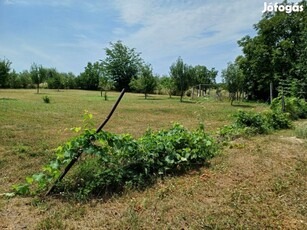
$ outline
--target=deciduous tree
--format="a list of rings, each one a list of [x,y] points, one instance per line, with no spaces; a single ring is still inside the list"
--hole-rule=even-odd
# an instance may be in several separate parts
[[[160,83],[169,96],[171,99],[171,97],[174,93],[175,89],[175,86],[173,78],[172,78],[168,76],[162,76],[160,80]]]
[[[214,67],[210,71],[206,66],[200,65],[196,65],[198,66],[193,67],[194,72],[193,75],[193,85],[203,85],[202,89],[203,88],[205,92],[206,95],[208,89],[213,86],[216,82],[216,78],[218,71],[217,72]]]
[[[82,72],[78,78],[78,84],[82,89],[91,90],[97,90],[99,86],[99,80],[103,73],[102,67],[101,63],[97,62],[96,61],[93,65],[91,62],[88,62],[87,66],[85,68],[84,72]]]
[[[107,93],[110,90],[114,87],[114,81],[110,78],[104,70],[103,73],[101,77],[99,79],[99,86],[101,93],[101,98],[102,96],[102,92],[104,89],[104,99],[107,100],[108,100]]]
[[[183,97],[186,90],[188,90],[189,87],[191,82],[192,77],[191,74],[191,67],[184,63],[181,57],[179,57],[176,62],[171,65],[170,70],[170,75],[172,78],[177,91],[179,92],[181,102],[183,101]]]
[[[47,69],[47,78],[48,88],[60,90],[60,88],[64,88],[64,79],[62,75],[54,68],[49,68],[51,69]]]
[[[37,89],[37,93],[39,93],[39,88],[41,83],[43,83],[46,78],[47,71],[40,65],[35,64],[37,63],[33,63],[31,66],[30,70],[30,74],[33,84],[36,84]]]
[[[243,55],[238,63],[245,76],[245,87],[252,99],[268,100],[269,96],[269,86],[272,81],[274,88],[274,95],[277,96],[277,89],[280,83],[286,80],[297,80],[303,82],[307,82],[306,65],[306,43],[307,38],[306,34],[307,28],[307,11],[287,13],[285,12],[266,12],[258,23],[254,25],[257,35],[252,38],[249,35],[244,37],[237,43],[242,47]],[[304,9],[307,9],[306,1],[302,1],[298,4],[304,5]],[[283,4],[290,4],[285,1]]]
[[[8,78],[9,80],[9,75],[11,68],[10,70],[11,62],[9,60],[3,59],[5,60],[0,60],[0,88],[7,88],[9,85]]]
[[[228,63],[228,64],[227,68],[222,71],[222,77],[223,81],[226,85],[226,88],[230,94],[231,104],[232,105],[236,95],[240,93],[241,95],[243,91],[243,82],[244,80],[243,73],[238,64],[234,63]]]
[[[123,87],[128,91],[130,91],[130,87],[129,84],[133,77],[136,77],[138,73],[143,62],[140,56],[140,53],[137,53],[133,47],[132,49],[124,45],[120,40],[115,43],[110,43],[110,48],[105,49],[106,54],[106,58],[102,62],[108,73],[114,81],[116,90],[122,90]]]
[[[133,78],[129,84],[131,88],[136,90],[142,93],[144,93],[145,99],[147,99],[148,94],[153,92],[157,86],[157,81],[152,72],[152,69],[150,65],[148,64],[149,65],[144,65],[142,66],[138,76],[137,78]]]

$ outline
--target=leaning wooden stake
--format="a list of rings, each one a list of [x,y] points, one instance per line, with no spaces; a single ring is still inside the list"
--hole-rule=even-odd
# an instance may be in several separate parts
[[[70,169],[76,162],[81,155],[82,153],[82,149],[80,149],[77,154],[66,167],[62,173],[57,179],[54,183],[46,193],[45,196],[49,195],[54,189],[57,183],[61,181]],[[106,124],[109,120],[116,109],[121,100],[124,95],[125,91],[125,89],[123,89],[119,97],[113,107],[109,114],[106,118],[97,129],[96,132],[97,133],[101,131],[101,130]]]

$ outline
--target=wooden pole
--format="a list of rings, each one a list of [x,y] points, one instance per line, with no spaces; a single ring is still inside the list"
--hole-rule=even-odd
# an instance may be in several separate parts
[[[104,122],[97,128],[96,133],[98,133],[105,125],[109,120],[113,114],[121,100],[124,95],[125,91],[125,90],[124,88],[121,92],[121,93],[119,97],[113,107],[109,114],[106,118]]]
[[[80,148],[77,154],[66,167],[62,173],[56,180],[54,183],[46,193],[45,196],[49,195],[54,189],[57,183],[61,181],[71,168],[77,161],[78,159],[81,155],[83,151]],[[101,125],[97,128],[96,133],[98,133],[105,125],[109,120],[116,109],[121,100],[124,95],[125,91],[125,89],[123,89],[119,97],[113,107],[109,114]],[[89,141],[91,141],[90,139]]]
[[[282,92],[282,112],[286,112],[285,106],[285,102],[284,95]]]
[[[194,87],[192,87],[191,97],[192,101],[194,97]]]
[[[270,86],[270,104],[272,104],[273,96],[273,84],[271,81]]]

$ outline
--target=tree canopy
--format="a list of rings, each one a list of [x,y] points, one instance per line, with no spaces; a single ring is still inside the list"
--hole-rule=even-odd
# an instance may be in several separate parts
[[[99,80],[101,76],[102,78],[103,72],[103,68],[101,64],[102,63],[96,62],[94,63],[88,62],[87,66],[85,67],[84,72],[81,73],[77,80],[78,84],[82,89],[91,90],[97,90],[99,86]]]
[[[232,97],[231,98],[231,103],[232,105],[235,95],[240,93],[241,95],[244,90],[244,77],[242,71],[237,63],[233,63],[229,62],[227,68],[223,70],[222,71],[222,79],[225,84],[226,84],[226,88]]]
[[[124,45],[120,40],[115,43],[110,43],[110,48],[105,49],[106,54],[106,58],[102,62],[108,73],[114,81],[116,90],[120,91],[123,87],[128,91],[130,91],[130,86],[129,84],[133,77],[136,77],[138,73],[143,62],[140,56],[140,53],[137,53],[133,47],[132,49]]]
[[[34,84],[36,84],[37,89],[37,93],[39,93],[40,84],[44,82],[44,81],[47,77],[47,70],[40,65],[34,63],[31,65],[30,72],[30,76],[33,83]]]
[[[243,55],[239,58],[238,63],[244,74],[244,81],[245,87],[252,99],[268,100],[269,96],[269,84],[272,82],[274,86],[274,95],[277,96],[277,89],[283,81],[291,81],[296,80],[299,84],[306,89],[299,89],[305,92],[305,98],[306,96],[307,69],[306,65],[307,29],[307,11],[287,13],[285,12],[268,12],[264,13],[262,18],[254,27],[257,32],[255,37],[246,36],[237,42],[242,47]],[[306,1],[303,1],[298,4],[303,4],[307,10]]]
[[[191,80],[193,76],[191,73],[192,73],[192,67],[183,62],[182,58],[180,57],[179,57],[176,62],[173,63],[170,68],[170,75],[172,79],[173,77],[174,84],[179,93],[180,97],[180,102],[181,100],[182,102],[185,91],[191,86]]]
[[[193,67],[193,84],[196,85],[202,85],[204,86],[205,94],[208,88],[210,88],[211,85],[216,84],[216,77],[218,73],[218,71],[213,68],[210,71],[206,66],[200,65],[195,65],[197,66]]]
[[[157,85],[157,80],[154,76],[152,71],[152,67],[148,64],[142,66],[138,76],[137,77],[132,79],[129,85],[131,88],[139,92],[144,93],[145,98],[146,100],[149,93],[153,93]]]
[[[8,81],[7,83],[9,76],[11,62],[8,60],[5,59],[0,61],[0,86],[1,88],[5,88],[8,87]]]

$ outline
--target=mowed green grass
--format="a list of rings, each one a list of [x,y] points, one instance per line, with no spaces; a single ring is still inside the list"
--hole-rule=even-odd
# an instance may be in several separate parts
[[[25,146],[39,152],[46,148],[52,148],[66,140],[71,133],[63,130],[73,127],[77,127],[82,125],[82,117],[85,110],[94,115],[94,129],[105,119],[119,95],[117,92],[110,92],[108,102],[101,97],[99,92],[91,91],[70,90],[60,91],[42,89],[40,94],[36,94],[34,90],[0,90],[0,121],[1,129],[0,133],[1,143],[1,147],[9,151],[12,147]],[[217,128],[229,123],[232,119],[231,115],[237,111],[238,107],[231,106],[227,100],[223,102],[215,101],[192,101],[188,99],[182,103],[179,102],[179,98],[175,97],[169,100],[168,96],[154,95],[145,100],[142,94],[136,94],[126,93],[109,123],[105,126],[105,130],[117,133],[129,133],[136,137],[142,135],[148,127],[155,129],[169,128],[173,122],[178,122],[189,128],[196,128],[200,122],[204,123],[207,130],[214,130]],[[254,107],[257,109],[266,107],[263,105],[250,104],[246,107],[240,109],[250,109]],[[48,104],[43,102],[42,96],[47,95],[52,101]]]
[[[106,118],[120,93],[114,92],[107,93],[110,100],[106,101],[100,96],[100,92],[94,91],[68,90],[61,91],[41,89],[40,94],[36,94],[34,90],[0,90],[0,121],[1,129],[0,133],[1,143],[1,147],[9,151],[14,147],[23,146],[34,154],[47,148],[52,149],[67,139],[72,133],[64,130],[69,128],[81,126],[84,112],[86,110],[94,115],[94,128],[99,126],[100,123]],[[207,130],[213,130],[226,124],[230,123],[232,119],[231,115],[237,111],[239,107],[234,107],[226,100],[223,102],[213,100],[209,101],[202,100],[198,101],[192,101],[187,99],[181,104],[178,97],[168,98],[168,96],[156,95],[151,96],[145,101],[143,94],[136,94],[126,93],[109,123],[105,126],[105,130],[117,133],[129,133],[136,137],[140,136],[145,132],[147,128],[158,129],[166,128],[170,127],[173,122],[178,122],[189,128],[196,128],[199,123],[204,123]],[[250,108],[262,109],[265,105],[250,104],[240,109],[252,109]],[[51,101],[49,104],[43,102],[42,96],[47,95]]]
[[[223,149],[222,153],[211,161],[211,166],[179,177],[168,178],[143,191],[130,191],[107,200],[97,199],[82,203],[75,201],[64,201],[56,196],[50,197],[15,197],[11,199],[0,196],[0,228],[31,229],[238,229],[266,229],[306,229],[306,141],[295,138],[295,130],[279,131],[270,135],[239,139]],[[92,91],[70,90],[57,91],[42,89],[40,95],[34,90],[0,90],[0,194],[10,191],[11,185],[23,181],[26,175],[38,172],[53,156],[53,149],[65,142],[74,135],[68,128],[81,126],[84,109],[94,115],[94,129],[105,119],[119,95],[119,92],[109,92],[109,101],[104,101],[99,92]],[[200,122],[204,124],[208,132],[213,132],[218,128],[233,121],[232,115],[239,109],[260,111],[268,108],[266,104],[242,103],[232,107],[227,99],[221,102],[214,99],[200,99],[192,101],[188,98],[181,104],[178,97],[169,98],[162,95],[151,95],[147,101],[142,94],[126,93],[114,114],[104,129],[116,133],[129,133],[136,137],[141,136],[148,127],[157,130],[170,127],[173,122],[178,122],[190,129],[196,128]],[[47,94],[51,100],[50,104],[44,103],[42,97]]]
[[[52,150],[66,141],[75,134],[69,128],[82,126],[83,115],[85,110],[94,115],[94,124],[93,128],[97,128],[105,119],[119,96],[119,92],[109,92],[107,102],[97,91],[65,90],[60,91],[54,90],[41,89],[39,94],[34,90],[0,90],[0,151],[1,157],[0,166],[14,173],[8,177],[4,175],[0,179],[0,184],[10,185],[20,180],[19,174],[24,175],[37,169],[52,156]],[[178,122],[190,129],[196,128],[200,123],[204,123],[207,130],[211,131],[231,122],[233,114],[237,111],[238,107],[231,106],[227,99],[223,102],[215,100],[196,100],[192,101],[187,97],[182,104],[177,96],[170,98],[165,95],[151,95],[146,101],[142,94],[126,93],[114,114],[104,129],[118,134],[129,133],[135,137],[139,137],[149,128],[157,130],[171,127],[172,123]],[[264,109],[266,105],[248,104],[241,109]],[[46,94],[50,99],[50,103],[44,103],[43,98]],[[5,186],[0,191],[3,192],[9,188]],[[17,162],[13,166],[6,162]]]

